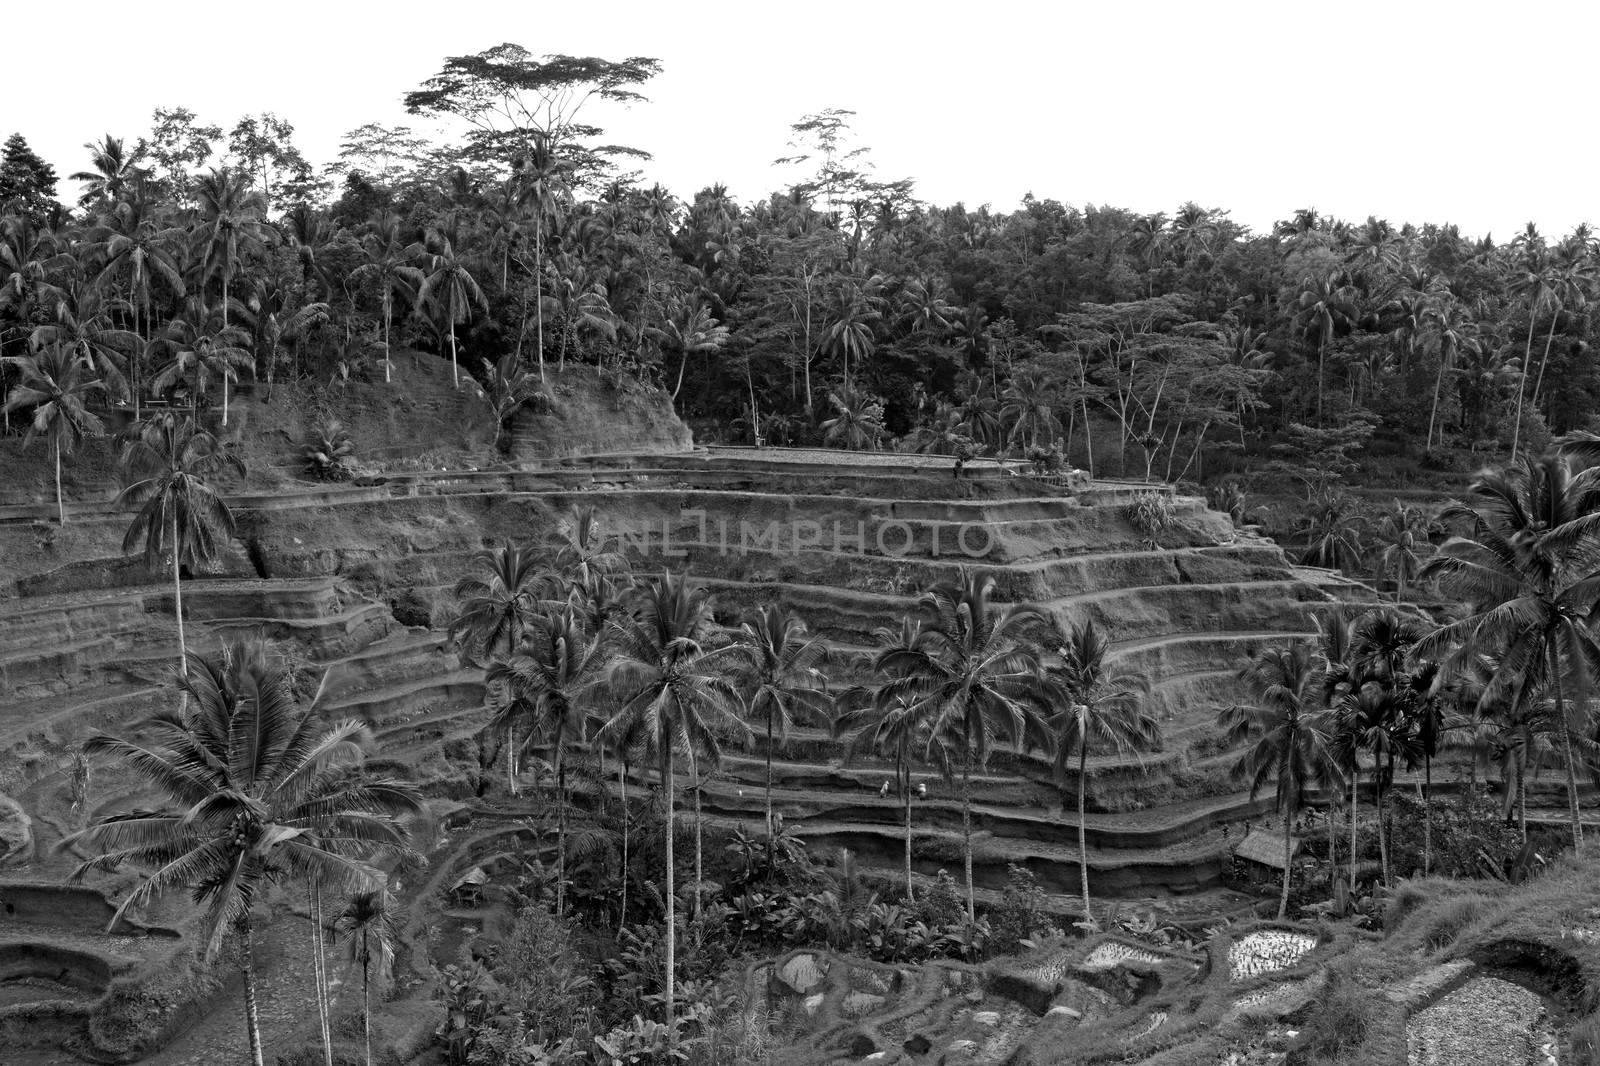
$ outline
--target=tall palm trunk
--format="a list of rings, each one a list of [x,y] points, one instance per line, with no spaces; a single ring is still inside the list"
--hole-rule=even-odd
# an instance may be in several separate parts
[[[319,878],[313,876],[308,880],[307,889],[310,918],[314,987],[324,1062],[324,1066],[333,1066],[328,985],[325,956],[322,933],[322,916]]]
[[[1569,728],[1564,706],[1559,652],[1554,639],[1549,642],[1549,655],[1554,696],[1556,725],[1560,732],[1565,768],[1572,841],[1575,856],[1581,854],[1583,842],[1583,830],[1579,803],[1576,767]]]
[[[449,326],[449,337],[451,352],[453,386],[459,389],[459,376],[455,327],[454,308],[452,302],[451,313],[451,318]]]
[[[675,1009],[675,972],[676,910],[674,852],[674,805],[673,751],[670,744],[665,744],[661,754],[660,772],[665,798],[665,853],[666,913],[664,1010],[669,1052],[675,1050],[676,1042]]]
[[[1385,794],[1386,790],[1381,769],[1375,768],[1378,778],[1375,791],[1375,798],[1382,881],[1385,888],[1390,887],[1390,873],[1387,834],[1385,830]]]
[[[516,757],[516,732],[514,722],[508,722],[507,728],[506,751],[506,765],[509,793],[513,798],[519,795],[517,782],[518,768]]]
[[[1523,742],[1517,755],[1517,801],[1519,834],[1522,843],[1527,844],[1527,785],[1528,757],[1532,747],[1532,734],[1531,725],[1523,724]]]
[[[563,739],[558,733],[557,740],[556,761],[558,804],[558,839],[556,905],[557,916],[564,916],[566,874],[567,804],[566,774]]]
[[[1514,426],[1513,445],[1510,462],[1515,463],[1518,457],[1520,440],[1520,431],[1522,422],[1523,400],[1531,355],[1531,347],[1537,313],[1537,306],[1530,306],[1530,319],[1525,347],[1525,354],[1521,370],[1517,395],[1517,406]]]
[[[1357,888],[1357,827],[1359,792],[1359,758],[1355,758],[1352,763],[1351,786],[1349,888],[1350,897],[1354,900]]]
[[[769,847],[769,862],[772,850],[771,845],[774,835],[772,791],[773,773],[772,769],[774,729],[773,722],[773,709],[769,707],[767,719],[765,762],[765,818]]]
[[[1559,317],[1559,307],[1553,313],[1543,353],[1535,381],[1535,387],[1529,404],[1537,410],[1540,397],[1543,379],[1553,341],[1553,337]]]
[[[541,384],[545,381],[542,299],[542,207],[536,204],[535,209],[535,250],[534,299],[536,322],[536,347]]]
[[[1283,855],[1284,867],[1278,915],[1278,920],[1283,921],[1286,916],[1289,897],[1292,866],[1292,811],[1286,806],[1284,814]],[[1293,775],[1291,771],[1291,792],[1293,789]]]
[[[64,506],[62,486],[62,450],[59,430],[53,442],[55,482],[59,524],[64,526],[67,522]],[[57,417],[65,417],[59,413]]]
[[[698,774],[695,756],[691,750],[690,755],[690,771],[693,784],[693,808],[695,863],[692,910],[692,920],[696,923],[700,922],[703,887],[703,863],[702,840],[701,801],[702,782]]]
[[[243,979],[248,1044],[253,1066],[264,1066],[254,968],[252,930],[248,918],[242,923],[241,932],[242,975]]]
[[[901,739],[897,771],[900,777],[904,822],[905,895],[908,903],[914,902],[912,859],[911,777],[910,773],[908,743],[906,738]]]
[[[971,839],[970,764],[970,755],[963,757],[962,776],[962,818],[964,865],[967,909],[967,919],[969,923],[975,923],[975,896]]]
[[[1088,874],[1085,815],[1087,743],[1080,743],[1077,796],[1078,834],[1080,877],[1085,923],[1093,923]]]
[[[171,523],[172,573],[174,583],[175,601],[175,614],[180,652],[179,659],[179,677],[187,677],[187,649],[184,628],[180,568],[180,547],[176,514]]]
[[[362,935],[363,1031],[364,1059],[366,1066],[372,1066],[371,1030],[370,1019],[370,949],[367,931],[363,931]]]
[[[622,811],[622,850],[621,877],[621,893],[618,926],[619,930],[626,926],[628,894],[630,837],[631,823],[627,792],[628,761],[625,757],[619,760],[619,777]]]
[[[391,341],[392,313],[392,296],[386,290],[384,302],[384,312],[385,384],[391,383],[392,352]]]

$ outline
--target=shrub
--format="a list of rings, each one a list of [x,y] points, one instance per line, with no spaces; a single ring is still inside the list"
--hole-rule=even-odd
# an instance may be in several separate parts
[[[1328,1061],[1345,1061],[1345,1057],[1364,1043],[1375,1020],[1373,993],[1346,979],[1337,969],[1329,973],[1327,983],[1318,1001],[1320,1007],[1310,1021],[1307,1032],[1308,1047],[1312,1054]]]
[[[990,948],[997,953],[1008,953],[1016,950],[1022,940],[1032,938],[1043,920],[1045,895],[1031,871],[1015,864],[1008,864],[1008,877],[1001,904],[990,916],[992,933]]]
[[[347,480],[353,472],[352,457],[355,451],[354,441],[339,419],[331,417],[317,419],[309,431],[302,448],[302,455],[307,472],[320,480],[329,481]]]
[[[1569,1033],[1571,1055],[1569,1059],[1571,1066],[1600,1066],[1600,1015],[1590,1017],[1574,1026]]]
[[[1140,533],[1147,547],[1151,550],[1158,548],[1160,535],[1173,525],[1174,517],[1173,499],[1168,494],[1155,491],[1145,491],[1137,494],[1132,502],[1125,507],[1126,518],[1136,531]]]
[[[1463,931],[1485,914],[1489,901],[1479,894],[1469,894],[1452,899],[1440,905],[1427,919],[1427,924],[1423,939],[1429,950],[1436,952],[1452,946]]]

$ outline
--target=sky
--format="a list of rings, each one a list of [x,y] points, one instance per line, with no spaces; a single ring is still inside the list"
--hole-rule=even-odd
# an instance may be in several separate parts
[[[790,123],[828,107],[854,109],[857,142],[868,147],[880,179],[913,178],[921,200],[1012,209],[1026,192],[1080,207],[1089,203],[1171,213],[1187,199],[1223,209],[1258,232],[1307,205],[1345,219],[1457,223],[1467,235],[1510,238],[1529,220],[1551,235],[1599,218],[1591,72],[1600,4],[1361,1],[1336,4],[1023,0],[811,3],[605,0],[574,2],[281,0],[261,6],[166,0],[86,0],[65,10],[48,4],[5,5],[5,35],[36,46],[7,49],[0,138],[18,130],[64,176],[87,165],[84,142],[108,132],[133,140],[148,131],[154,107],[186,106],[225,130],[244,114],[271,110],[294,124],[300,150],[318,166],[334,159],[343,132],[367,122],[408,123],[399,98],[438,70],[444,58],[514,41],[537,54],[658,57],[664,72],[644,88],[650,103],[585,112],[612,140],[654,153],[643,174],[683,198],[716,181],[746,202],[793,183],[800,175],[771,162],[786,151]],[[62,180],[61,200],[75,200],[76,184]]]

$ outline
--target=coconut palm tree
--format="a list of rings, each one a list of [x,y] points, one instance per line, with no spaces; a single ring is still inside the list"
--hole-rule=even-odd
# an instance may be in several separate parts
[[[1466,522],[1468,531],[1447,541],[1422,572],[1471,608],[1466,616],[1438,628],[1417,645],[1418,656],[1434,657],[1448,652],[1440,662],[1448,669],[1465,656],[1488,653],[1497,657],[1500,666],[1484,697],[1491,702],[1509,693],[1512,716],[1527,720],[1526,705],[1542,687],[1549,693],[1566,774],[1571,834],[1575,851],[1581,851],[1583,835],[1572,737],[1590,708],[1586,681],[1600,669],[1600,647],[1590,621],[1600,596],[1600,565],[1594,553],[1600,536],[1600,467],[1574,473],[1567,456],[1552,454],[1481,474],[1470,487],[1472,503],[1452,502],[1441,517]],[[1576,680],[1579,699],[1568,701],[1564,684]]]
[[[58,343],[36,349],[33,355],[3,357],[0,365],[18,368],[21,382],[12,389],[3,406],[5,413],[29,408],[33,412],[26,443],[41,435],[48,437],[52,450],[59,524],[67,524],[62,487],[62,457],[72,453],[86,434],[100,435],[104,428],[99,418],[87,409],[86,403],[92,397],[107,390],[102,378],[89,376],[93,369],[75,356],[71,348]]]
[[[187,292],[173,248],[182,231],[161,226],[140,186],[130,198],[120,201],[92,227],[84,254],[99,267],[94,279],[96,285],[116,292],[118,288],[131,307],[134,331],[145,342],[130,360],[130,385],[136,421],[141,417],[142,389],[140,375],[143,354],[153,337],[152,312],[154,282],[157,278],[179,299]]]
[[[875,351],[875,325],[882,317],[877,298],[870,296],[855,279],[844,279],[832,292],[822,332],[823,350],[841,358],[844,389],[852,388],[852,358],[858,365]]]
[[[425,261],[422,283],[417,292],[416,307],[433,306],[446,321],[451,356],[453,384],[459,388],[459,372],[456,336],[456,324],[469,320],[473,304],[487,311],[487,303],[481,288],[466,264],[466,260],[458,247],[458,235],[452,227],[445,230],[430,230],[421,244],[412,246],[412,255]]]
[[[220,279],[222,330],[229,327],[230,283],[244,264],[245,257],[265,244],[264,201],[250,186],[250,176],[242,170],[222,168],[212,170],[197,180],[194,189],[197,203],[196,222],[193,237],[204,275]]]
[[[515,203],[531,216],[534,226],[534,277],[536,318],[536,349],[541,383],[545,380],[544,366],[543,297],[543,258],[547,227],[559,218],[560,208],[566,196],[571,169],[570,163],[559,154],[553,141],[547,134],[536,133],[525,154],[519,159],[514,180],[517,186]]]
[[[535,608],[541,575],[536,554],[528,547],[506,540],[496,547],[475,553],[472,562],[476,572],[463,577],[454,585],[453,594],[460,605],[449,627],[450,639],[457,641],[464,660],[480,664],[503,646],[506,654],[514,651],[520,639],[522,627]]]
[[[106,134],[101,142],[88,142],[83,146],[91,154],[91,169],[70,174],[68,180],[84,182],[84,189],[78,201],[81,208],[99,201],[117,201],[142,178],[142,173],[135,163],[135,155],[126,148],[124,139]]]
[[[1289,647],[1269,650],[1258,655],[1241,672],[1241,678],[1249,685],[1255,702],[1253,706],[1236,706],[1225,709],[1218,718],[1230,745],[1253,741],[1231,768],[1235,777],[1249,782],[1252,801],[1269,778],[1275,782],[1276,809],[1283,820],[1284,864],[1278,920],[1286,917],[1292,869],[1292,825],[1304,806],[1306,789],[1318,777],[1328,741],[1326,712],[1320,707],[1319,670],[1310,647],[1298,644]]]
[[[136,333],[118,328],[112,318],[120,302],[108,300],[93,284],[73,283],[51,309],[51,320],[35,327],[30,337],[30,348],[34,350],[51,345],[63,347],[101,379],[115,400],[127,395],[128,382],[123,372],[141,348],[141,341]]]
[[[675,301],[665,311],[660,326],[647,328],[646,333],[666,352],[676,352],[680,358],[680,367],[671,396],[674,403],[682,386],[687,365],[691,355],[714,352],[725,346],[729,337],[728,328],[717,321],[706,304]]]
[[[1028,625],[1049,625],[1048,615],[1033,605],[997,605],[990,602],[995,578],[962,569],[956,582],[939,586],[919,598],[917,608],[925,623],[913,648],[886,650],[879,659],[892,678],[884,683],[884,701],[903,700],[928,720],[929,743],[946,745],[953,755],[952,775],[959,772],[962,807],[964,865],[968,922],[976,921],[972,865],[970,776],[973,769],[985,766],[992,744],[1001,737],[1019,748],[1049,745],[1043,715],[1048,707],[1048,691],[1035,648],[1023,631]]]
[[[181,575],[182,567],[200,568],[216,557],[222,544],[233,537],[234,523],[231,510],[213,486],[212,479],[231,471],[243,477],[245,465],[208,432],[197,428],[191,418],[178,419],[170,414],[146,422],[125,445],[119,462],[125,483],[117,502],[138,507],[124,538],[122,549],[126,553],[142,547],[147,564],[153,566],[170,554],[179,649],[179,673],[187,669],[188,656],[184,632]]]
[[[113,815],[65,839],[61,846],[91,849],[100,853],[77,866],[74,877],[131,863],[152,871],[118,906],[108,928],[115,928],[130,910],[170,891],[189,891],[201,909],[202,957],[213,960],[229,932],[239,934],[249,1045],[254,1066],[263,1064],[253,957],[253,909],[271,879],[283,873],[369,889],[383,880],[371,860],[406,853],[405,830],[400,819],[422,809],[416,792],[406,783],[366,778],[360,771],[366,734],[362,724],[347,720],[323,729],[317,716],[296,707],[286,666],[268,662],[263,645],[238,643],[216,658],[194,655],[179,681],[188,707],[181,713],[161,712],[147,723],[154,740],[145,744],[97,733],[86,742],[85,751],[117,760],[165,798],[164,809]]]
[[[334,935],[347,937],[350,960],[362,969],[362,1010],[364,1059],[366,1066],[372,1066],[370,986],[373,978],[383,980],[392,965],[400,924],[387,885],[354,893],[334,922]]]
[[[1145,706],[1149,681],[1140,675],[1114,673],[1106,660],[1110,644],[1089,620],[1071,626],[1059,651],[1059,663],[1048,667],[1049,680],[1059,695],[1060,707],[1047,722],[1055,747],[1055,771],[1058,782],[1065,778],[1070,756],[1076,754],[1079,861],[1085,923],[1093,923],[1089,881],[1085,823],[1086,813],[1087,758],[1091,748],[1108,749],[1118,754],[1159,747],[1160,728]]]
[[[625,556],[608,545],[602,521],[594,506],[574,506],[558,523],[546,543],[552,557],[551,569],[568,588],[581,595],[599,579],[609,583],[618,578],[626,579],[629,569]]]
[[[490,664],[485,677],[494,714],[486,728],[505,736],[508,752],[520,753],[537,736],[549,742],[557,789],[557,859],[556,914],[564,916],[567,846],[567,752],[574,741],[582,741],[588,733],[590,695],[603,666],[599,639],[589,633],[570,604],[533,612],[513,653]]]
[[[1051,375],[1039,368],[1026,368],[1014,374],[1001,395],[1005,402],[1001,412],[1001,419],[1011,426],[1009,440],[1019,441],[1026,437],[1030,447],[1039,447],[1041,433],[1050,442],[1060,430],[1060,422],[1055,412],[1057,397],[1056,385]]]
[[[1427,521],[1420,509],[1403,504],[1397,499],[1392,508],[1380,516],[1373,533],[1374,548],[1376,546],[1380,573],[1393,576],[1396,582],[1395,601],[1399,602],[1404,596],[1408,582],[1413,582],[1431,546],[1427,534]]]
[[[601,731],[604,738],[636,735],[657,760],[665,803],[665,888],[666,916],[664,1001],[670,1048],[676,1045],[675,979],[676,883],[674,851],[675,763],[677,751],[720,754],[719,735],[749,735],[740,717],[741,699],[726,670],[736,652],[733,645],[718,646],[711,601],[686,578],[665,573],[639,587],[632,616],[615,624],[611,632],[612,655],[605,668],[605,679],[616,709]]]
[[[1325,367],[1326,350],[1338,330],[1352,326],[1357,316],[1355,289],[1349,285],[1347,275],[1341,270],[1334,270],[1324,274],[1305,278],[1295,304],[1294,317],[1295,325],[1303,336],[1315,339],[1317,355],[1317,417],[1320,425],[1323,418],[1323,402],[1326,382]]]
[[[396,300],[415,301],[424,283],[424,273],[413,264],[411,252],[401,239],[398,219],[386,215],[363,240],[362,247],[367,259],[352,272],[352,280],[375,285],[378,290],[384,323],[383,340],[386,384],[392,381],[392,326]]]
[[[1516,400],[1516,410],[1511,459],[1514,463],[1519,457],[1523,404],[1527,380],[1531,372],[1531,351],[1535,327],[1541,312],[1550,311],[1553,319],[1559,309],[1560,300],[1556,272],[1547,259],[1542,247],[1529,242],[1524,251],[1521,262],[1514,271],[1508,286],[1510,294],[1525,303],[1529,318],[1524,354],[1520,368]]]
[[[822,422],[825,445],[849,450],[876,450],[886,431],[883,421],[883,405],[876,397],[847,385],[829,394],[828,399],[836,413],[833,417]]]
[[[170,361],[151,379],[151,387],[159,393],[190,374],[194,376],[196,394],[206,397],[212,377],[221,379],[223,394],[223,427],[229,422],[229,384],[238,380],[240,370],[255,368],[255,359],[247,347],[248,335],[238,326],[214,322],[212,311],[197,297],[188,301],[184,315],[169,321],[161,339],[162,346],[172,353]]]
[[[786,744],[790,727],[797,719],[820,723],[827,722],[831,708],[825,675],[820,668],[828,656],[827,644],[809,634],[803,619],[771,604],[760,607],[754,616],[742,624],[746,701],[751,717],[764,726],[766,735],[765,754],[765,820],[769,841],[774,833],[772,802],[772,764],[775,739]]]

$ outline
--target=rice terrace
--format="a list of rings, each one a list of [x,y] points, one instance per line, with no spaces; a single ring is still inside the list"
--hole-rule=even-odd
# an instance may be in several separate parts
[[[1308,208],[1255,228],[1193,200],[1157,213],[1047,198],[1050,177],[1012,209],[936,201],[866,141],[867,113],[830,107],[706,145],[731,157],[772,140],[770,190],[654,183],[649,154],[600,129],[660,110],[675,59],[570,55],[501,43],[388,85],[398,121],[356,123],[324,154],[281,113],[140,105],[149,121],[47,160],[40,114],[4,114],[0,186],[0,1066],[840,1064],[1067,1066],[1600,1066],[1600,318],[1600,242],[1589,228],[1475,237],[1444,221],[1347,220]]]

